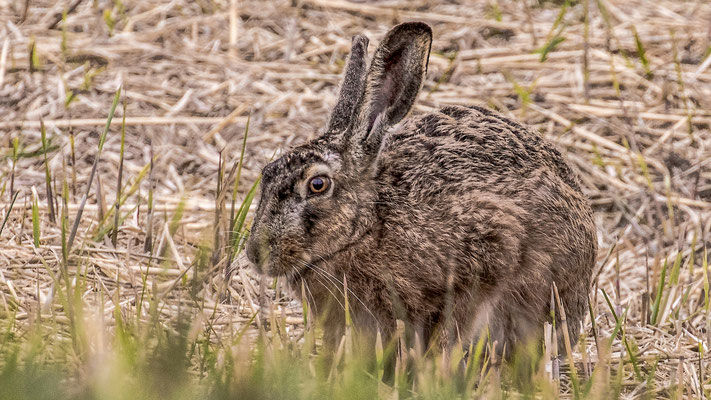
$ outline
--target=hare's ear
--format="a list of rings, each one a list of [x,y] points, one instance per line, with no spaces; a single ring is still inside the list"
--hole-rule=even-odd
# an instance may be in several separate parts
[[[410,22],[398,25],[389,31],[374,54],[366,79],[364,92],[358,104],[350,142],[356,153],[373,155],[377,153],[387,128],[399,122],[410,110],[416,98],[426,74],[432,39],[432,30],[427,24],[419,22]]]
[[[337,135],[345,131],[351,123],[355,108],[362,93],[364,88],[367,69],[367,50],[369,39],[363,35],[357,35],[352,37],[352,43],[351,52],[347,62],[337,102],[330,117],[325,135]]]

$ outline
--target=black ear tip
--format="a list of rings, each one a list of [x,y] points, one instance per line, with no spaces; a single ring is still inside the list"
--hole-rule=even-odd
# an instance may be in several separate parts
[[[391,29],[390,33],[394,35],[407,35],[426,36],[431,40],[433,34],[431,27],[427,24],[423,22],[417,21],[412,21],[400,24],[396,26]]]
[[[357,34],[352,37],[352,45],[355,46],[356,44],[361,45],[364,47],[367,47],[369,43],[369,38],[366,36],[362,34]]]
[[[360,50],[364,52],[366,51],[369,43],[369,40],[367,36],[360,34],[352,36],[351,52],[353,52],[357,50]]]

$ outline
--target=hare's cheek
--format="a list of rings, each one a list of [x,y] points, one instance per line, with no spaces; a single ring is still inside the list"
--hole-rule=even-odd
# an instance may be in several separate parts
[[[301,220],[303,228],[305,235],[310,236],[317,235],[321,229],[324,223],[326,216],[323,210],[313,206],[309,206],[305,206],[301,214]]]

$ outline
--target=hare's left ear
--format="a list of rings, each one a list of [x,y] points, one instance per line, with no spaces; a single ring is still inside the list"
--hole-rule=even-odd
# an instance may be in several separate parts
[[[351,122],[354,112],[355,107],[362,94],[365,83],[367,68],[367,50],[369,39],[363,35],[357,35],[352,37],[351,51],[344,71],[343,80],[340,88],[338,100],[331,114],[325,135],[339,135],[344,132]]]
[[[432,39],[432,30],[427,24],[419,22],[411,22],[398,25],[389,31],[374,54],[365,82],[365,87],[356,109],[349,142],[353,152],[365,155],[376,155],[380,147],[385,131],[405,117],[410,110],[416,98],[426,74]]]

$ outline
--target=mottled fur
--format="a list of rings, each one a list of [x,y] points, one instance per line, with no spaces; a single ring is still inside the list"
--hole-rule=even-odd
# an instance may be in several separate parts
[[[262,273],[284,276],[300,296],[302,283],[313,309],[325,319],[326,342],[335,345],[343,332],[343,278],[347,280],[351,313],[356,327],[368,335],[380,330],[387,340],[394,332],[396,319],[402,319],[429,343],[435,336],[439,345],[450,346],[458,339],[473,340],[487,328],[499,351],[538,337],[548,316],[552,282],[557,284],[567,315],[571,338],[576,342],[580,322],[584,319],[597,242],[591,209],[571,170],[553,146],[528,128],[484,108],[452,106],[396,124],[409,112],[425,75],[431,40],[431,29],[423,23],[406,23],[393,28],[376,51],[366,75],[366,38],[354,38],[340,99],[324,135],[285,154],[264,168],[261,197],[247,248],[248,257]],[[325,194],[308,194],[308,180],[315,176],[326,176],[333,182]]]

